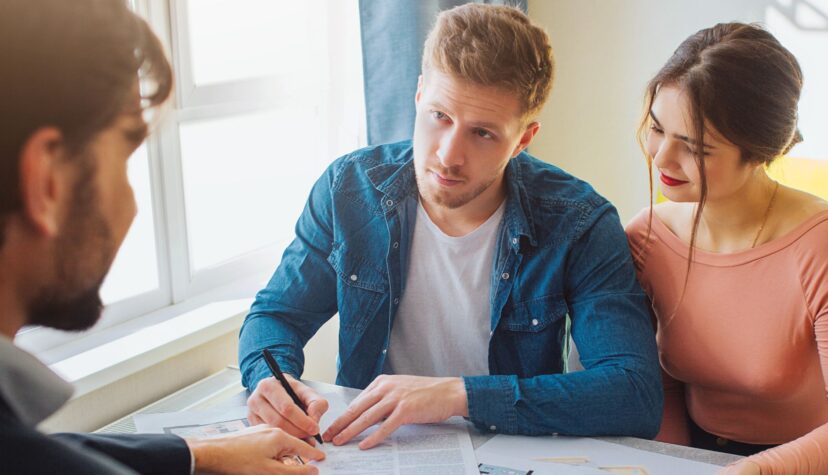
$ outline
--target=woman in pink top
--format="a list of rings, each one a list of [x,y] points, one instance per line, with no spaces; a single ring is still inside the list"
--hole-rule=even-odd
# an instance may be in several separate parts
[[[671,201],[642,211],[626,228],[642,284],[652,300],[665,383],[665,412],[659,440],[751,456],[722,470],[729,474],[828,474],[828,202],[775,182],[766,173],[766,166],[802,139],[797,130],[797,105],[803,80],[796,58],[770,34],[757,26],[732,23],[701,30],[684,41],[648,86],[646,113],[640,132],[651,170],[657,168],[663,194]]]

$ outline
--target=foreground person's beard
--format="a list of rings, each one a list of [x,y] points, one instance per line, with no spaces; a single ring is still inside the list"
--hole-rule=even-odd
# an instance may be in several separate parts
[[[100,317],[103,307],[99,292],[104,278],[114,258],[116,248],[111,231],[98,207],[94,185],[95,171],[89,156],[78,159],[86,160],[74,191],[74,197],[63,235],[57,238],[55,244],[55,264],[54,281],[42,288],[28,306],[28,325],[38,325],[63,330],[78,331],[87,329],[94,325]]]
[[[66,295],[66,291],[61,289],[46,289],[29,305],[28,324],[44,326],[61,330],[78,331],[87,329],[94,325],[100,317],[103,307],[99,293],[100,283],[91,288],[71,295]]]

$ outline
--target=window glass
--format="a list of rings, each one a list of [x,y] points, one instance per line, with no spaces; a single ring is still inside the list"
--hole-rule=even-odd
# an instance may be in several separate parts
[[[292,239],[295,222],[302,210],[312,184],[324,169],[325,160],[321,155],[320,119],[314,110],[279,109],[258,113],[185,123],[180,128],[181,153],[192,273],[272,244],[285,247]]]
[[[149,165],[146,143],[135,151],[128,163],[128,176],[133,189],[138,210],[136,217],[116,257],[112,267],[103,284],[101,294],[104,303],[108,304],[158,288],[158,266],[155,242],[155,232],[150,182]]]
[[[311,19],[316,1],[276,0],[188,0],[187,5],[190,49],[194,83],[198,86],[296,72],[307,69],[311,59],[307,52],[307,46],[312,39],[311,35],[323,35],[322,31],[314,31]],[[317,21],[316,29],[322,28]]]

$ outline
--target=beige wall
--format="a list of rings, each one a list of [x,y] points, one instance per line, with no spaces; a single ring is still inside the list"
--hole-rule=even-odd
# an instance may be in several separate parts
[[[540,118],[543,127],[530,150],[533,154],[590,182],[603,195],[617,205],[624,224],[648,202],[648,189],[645,163],[634,137],[645,85],[684,38],[699,29],[724,21],[760,21],[767,6],[776,2],[768,0],[529,0],[529,16],[548,30],[557,59],[557,75],[551,98]]]

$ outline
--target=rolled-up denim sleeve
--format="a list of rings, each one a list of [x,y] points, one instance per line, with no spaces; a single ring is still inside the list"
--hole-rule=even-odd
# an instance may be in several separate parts
[[[285,251],[278,267],[265,288],[259,291],[241,328],[239,347],[239,359],[243,385],[252,391],[260,380],[271,375],[260,354],[263,349],[270,349],[283,371],[299,378],[303,372],[304,362],[303,346],[337,310],[336,275],[326,260],[330,254],[333,238],[332,189],[338,162],[333,164],[315,184],[295,228],[296,237]]]
[[[568,256],[565,270],[567,277],[566,295],[571,323],[572,336],[578,348],[584,370],[566,374],[539,375],[530,379],[507,375],[464,377],[468,398],[470,419],[481,429],[513,434],[536,435],[557,433],[580,436],[620,435],[652,438],[658,433],[663,404],[663,394],[654,331],[648,311],[648,301],[637,281],[627,241],[614,208],[607,204],[596,211],[594,222],[575,242]]]

